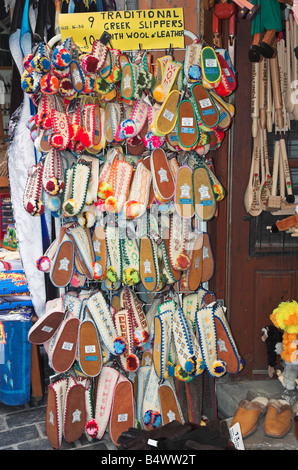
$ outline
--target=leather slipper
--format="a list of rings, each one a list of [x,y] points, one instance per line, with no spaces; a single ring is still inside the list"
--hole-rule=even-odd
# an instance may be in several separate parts
[[[55,333],[62,321],[65,314],[62,298],[55,298],[57,299],[50,300],[46,302],[45,312],[35,323],[30,329],[28,335],[28,341],[34,344],[42,344],[50,340],[50,339]]]

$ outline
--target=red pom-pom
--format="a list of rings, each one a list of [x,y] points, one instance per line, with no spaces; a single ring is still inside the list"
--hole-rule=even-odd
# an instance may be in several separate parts
[[[28,202],[27,207],[26,205],[26,210],[29,214],[33,214],[35,210],[35,209],[32,203]]]
[[[96,438],[98,431],[98,425],[95,419],[91,419],[87,422],[86,427],[86,431],[88,435],[92,438]]]
[[[136,355],[135,354],[132,354],[128,355],[126,359],[127,359],[126,366],[128,371],[133,372],[137,370],[139,366],[139,361]]]
[[[87,148],[91,147],[92,143],[90,138],[87,132],[83,131],[80,139],[81,142],[83,146]]]
[[[185,270],[189,268],[190,264],[190,259],[188,255],[182,253],[177,257],[176,262],[176,267],[181,270]]]

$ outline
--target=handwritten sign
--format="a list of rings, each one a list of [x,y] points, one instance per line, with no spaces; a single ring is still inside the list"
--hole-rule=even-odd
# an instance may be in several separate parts
[[[59,14],[59,18],[60,32],[63,40],[70,36],[83,52],[90,52],[95,39],[99,39],[104,32],[111,34],[111,44],[113,48],[125,51],[140,49],[169,49],[170,45],[174,48],[184,48],[184,27],[183,8],[171,8],[169,9],[137,10],[113,11],[90,13]]]

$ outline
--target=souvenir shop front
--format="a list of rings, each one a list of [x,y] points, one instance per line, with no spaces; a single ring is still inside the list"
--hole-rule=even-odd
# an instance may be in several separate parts
[[[151,449],[145,434],[154,440],[153,448],[167,449],[201,449],[209,445],[224,449],[235,449],[226,422],[217,420],[216,381],[225,376],[232,381],[279,377],[286,390],[295,391],[297,374],[295,362],[298,330],[297,238],[298,216],[296,212],[298,113],[296,107],[298,29],[296,6],[280,1],[198,1],[182,2],[143,0],[138,2],[50,1],[3,2],[11,20],[8,42],[12,60],[8,82],[11,86],[9,127],[2,140],[7,147],[7,184],[2,186],[3,282],[0,318],[3,360],[0,366],[0,400],[13,406],[27,402],[33,392],[32,369],[36,372],[40,350],[44,351],[52,373],[47,389],[46,434],[53,448],[60,449],[62,441],[74,442],[84,434],[91,443],[101,440],[105,432],[119,449]],[[278,408],[284,424],[274,437],[282,437],[293,423],[289,404],[275,403],[267,408]],[[236,416],[244,438],[254,426],[247,417],[255,408],[249,405],[244,418]],[[9,330],[20,329],[19,352],[14,349]],[[10,229],[4,223],[8,202],[11,206]],[[27,381],[23,382],[25,357]],[[13,378],[13,364],[20,364]],[[18,382],[23,394],[15,393]]]

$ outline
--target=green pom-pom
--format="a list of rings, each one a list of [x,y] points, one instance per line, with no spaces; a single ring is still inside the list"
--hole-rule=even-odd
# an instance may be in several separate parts
[[[119,280],[115,269],[115,268],[111,266],[107,269],[106,276],[107,278],[110,282],[115,283]]]
[[[128,268],[124,270],[123,275],[123,282],[124,284],[132,286],[135,285],[140,282],[140,276],[138,271],[134,268]]]

